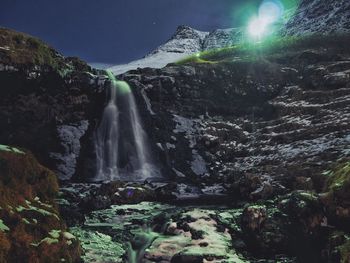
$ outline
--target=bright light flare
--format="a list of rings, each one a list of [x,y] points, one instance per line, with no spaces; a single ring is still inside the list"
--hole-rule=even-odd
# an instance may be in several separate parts
[[[272,33],[270,32],[269,31],[269,27],[274,23],[278,21],[282,16],[284,12],[284,8],[282,3],[280,1],[276,0],[266,0],[260,5],[259,10],[259,15],[251,20],[248,26],[248,33],[253,37],[260,40],[260,39],[266,35]]]
[[[284,12],[284,8],[281,2],[280,1],[276,1],[270,0],[268,1],[264,1],[261,5],[259,9],[259,17],[264,19],[270,23],[274,23],[275,22],[281,18]]]
[[[256,38],[260,38],[266,33],[269,24],[268,21],[259,17],[257,17],[252,19],[248,27],[248,31],[250,35]]]

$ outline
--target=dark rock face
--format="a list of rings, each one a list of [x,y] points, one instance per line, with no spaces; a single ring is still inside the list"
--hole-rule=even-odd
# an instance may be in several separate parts
[[[345,0],[330,1],[328,0],[301,0],[295,14],[291,19],[286,25],[286,28],[282,30],[283,34],[292,35],[302,35],[310,33],[321,33],[350,32],[350,5],[349,1]]]
[[[99,78],[89,72],[73,71],[64,77],[50,69],[39,69],[34,71],[30,68],[19,68],[15,71],[0,71],[0,80],[2,84],[0,104],[1,111],[0,116],[1,127],[0,136],[0,141],[12,145],[20,145],[32,150],[40,160],[58,173],[61,179],[70,179],[75,173],[76,162],[81,150],[80,141],[87,132],[93,131],[99,116],[99,110],[102,110],[104,102],[104,93]],[[35,73],[35,77],[30,76]]]

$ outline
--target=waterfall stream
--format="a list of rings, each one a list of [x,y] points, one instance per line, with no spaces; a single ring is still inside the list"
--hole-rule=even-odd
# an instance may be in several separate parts
[[[117,80],[111,72],[107,71],[107,74],[110,80],[110,87],[108,90],[108,101],[103,113],[101,121],[95,133],[96,164],[97,168],[96,175],[93,181],[110,181],[115,180],[138,181],[143,181],[152,177],[159,177],[159,172],[155,165],[153,165],[152,159],[147,141],[147,136],[143,128],[133,93],[127,82]]]

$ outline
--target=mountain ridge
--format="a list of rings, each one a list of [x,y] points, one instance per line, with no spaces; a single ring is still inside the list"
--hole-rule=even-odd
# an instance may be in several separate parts
[[[237,43],[239,36],[242,32],[241,28],[218,29],[208,32],[200,31],[185,25],[179,25],[172,37],[162,45],[152,51],[142,58],[131,62],[127,64],[118,65],[108,68],[116,75],[122,74],[130,70],[149,67],[154,68],[162,68],[168,64],[182,59],[186,57],[209,49],[220,48]]]
[[[245,27],[218,29],[208,32],[200,31],[185,25],[178,27],[173,36],[166,42],[142,58],[129,63],[113,66],[109,68],[114,74],[118,75],[139,68],[162,68],[168,64],[175,62],[198,52],[230,46],[241,42],[244,35]],[[350,32],[350,2],[345,0],[334,1],[330,2],[326,0],[301,0],[298,5],[295,12],[288,21],[283,22],[284,25],[278,33],[282,36],[307,35],[307,34],[320,33],[325,34]]]

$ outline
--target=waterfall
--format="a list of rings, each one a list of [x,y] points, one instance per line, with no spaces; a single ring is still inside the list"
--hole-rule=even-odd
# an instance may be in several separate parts
[[[109,90],[109,100],[105,108],[103,113],[101,122],[95,134],[95,143],[97,166],[97,173],[95,179],[97,181],[104,181],[111,180],[118,177],[118,170],[117,166],[118,154],[118,147],[119,131],[118,133],[119,112],[116,104],[117,92],[117,87],[113,81]]]
[[[147,141],[147,136],[142,126],[135,99],[130,87],[127,82],[117,80],[111,72],[107,71],[107,74],[110,80],[110,87],[108,91],[108,101],[103,113],[102,119],[95,133],[96,164],[97,168],[96,175],[93,181],[109,181],[116,180],[139,181],[143,181],[150,178],[159,176],[159,171],[153,164]]]

